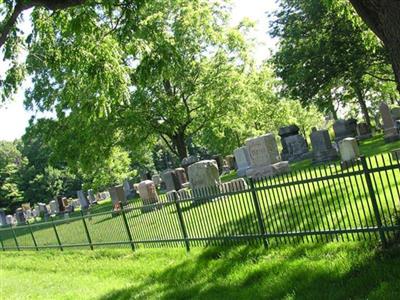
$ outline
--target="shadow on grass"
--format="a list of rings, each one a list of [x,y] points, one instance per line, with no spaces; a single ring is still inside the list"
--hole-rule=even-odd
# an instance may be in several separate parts
[[[396,299],[400,292],[400,253],[399,248],[392,248],[384,251],[367,249],[355,249],[356,253],[352,253],[351,246],[344,250],[345,246],[331,247],[327,245],[316,244],[302,247],[296,247],[291,250],[283,249],[281,255],[279,251],[273,251],[272,259],[269,255],[269,251],[254,247],[212,248],[204,250],[202,254],[185,260],[161,272],[153,272],[147,276],[141,284],[108,293],[99,299],[103,300],[116,299],[149,298],[172,299],[273,299],[363,299],[367,298],[378,299]],[[364,257],[361,250],[370,250],[372,254]]]

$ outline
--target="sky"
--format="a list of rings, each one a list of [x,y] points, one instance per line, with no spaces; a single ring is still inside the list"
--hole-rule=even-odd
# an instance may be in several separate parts
[[[254,58],[259,62],[269,57],[270,51],[275,49],[277,41],[268,36],[269,21],[268,14],[277,8],[276,0],[232,0],[232,16],[231,24],[235,25],[244,18],[247,17],[256,22],[256,27],[252,36],[255,40]],[[24,96],[24,90],[31,85],[28,79],[23,85],[12,101],[8,101],[5,106],[0,107],[0,140],[12,141],[21,137],[24,133],[30,118],[34,115],[38,118],[48,115],[31,111],[26,111],[23,106]],[[30,31],[29,13],[24,15],[25,20],[18,25],[20,29],[26,33]],[[0,59],[0,77],[4,76],[6,66]]]

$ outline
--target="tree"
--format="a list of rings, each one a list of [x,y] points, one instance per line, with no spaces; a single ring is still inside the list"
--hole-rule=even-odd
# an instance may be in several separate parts
[[[284,81],[286,91],[290,96],[301,100],[304,104],[315,103],[323,110],[329,110],[335,115],[334,101],[339,98],[343,105],[348,101],[357,101],[365,121],[369,124],[371,123],[368,109],[366,95],[371,91],[371,85],[367,81],[366,77],[371,76],[380,81],[395,81],[382,74],[387,74],[387,58],[384,50],[377,40],[357,18],[347,4],[340,1],[334,5],[327,5],[324,0],[316,0],[308,1],[300,0],[292,1],[286,0],[281,3],[281,8],[276,14],[277,19],[273,24],[272,35],[281,38],[279,49],[273,59],[277,73]],[[345,9],[347,13],[343,13]]]
[[[348,0],[354,7],[360,16],[370,28],[384,44],[389,54],[393,70],[397,84],[398,91],[400,92],[400,30],[399,32],[400,24],[400,2],[397,0]]]
[[[248,64],[246,43],[242,33],[249,27],[244,22],[239,29],[228,28],[224,3],[203,1],[176,0],[172,1],[153,1],[142,5],[130,21],[132,28],[122,30],[116,23],[103,21],[98,14],[85,6],[69,11],[63,11],[50,17],[47,11],[37,10],[32,15],[35,28],[26,67],[33,78],[34,87],[27,95],[28,105],[35,104],[42,110],[56,109],[58,120],[48,129],[52,136],[52,144],[72,165],[79,161],[81,168],[88,169],[105,157],[109,156],[114,146],[121,146],[129,151],[140,144],[146,144],[157,138],[163,140],[170,150],[181,159],[187,155],[187,140],[200,130],[231,110],[240,110],[242,89],[241,80],[245,77]],[[72,18],[76,22],[66,22]],[[79,31],[74,30],[79,25]]]

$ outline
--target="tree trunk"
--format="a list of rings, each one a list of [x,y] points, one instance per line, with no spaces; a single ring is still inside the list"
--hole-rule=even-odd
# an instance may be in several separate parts
[[[330,98],[329,106],[329,110],[332,114],[332,116],[335,121],[339,119],[338,118],[337,112],[333,104],[333,100],[331,96]]]
[[[188,156],[186,141],[184,132],[178,132],[180,133],[175,133],[173,137],[172,138],[172,142],[178,153],[179,159],[182,160]]]
[[[400,13],[400,0],[349,0],[357,12],[370,28],[381,40],[385,46],[391,60],[392,66],[394,73],[398,91],[400,92]]]
[[[358,85],[355,85],[353,88],[355,93],[357,97],[357,100],[359,104],[365,121],[368,125],[370,128],[371,126],[371,121],[366,103],[364,96],[361,89]]]

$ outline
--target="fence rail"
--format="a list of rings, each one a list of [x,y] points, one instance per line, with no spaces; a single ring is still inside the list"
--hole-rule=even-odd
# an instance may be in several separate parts
[[[140,247],[185,247],[189,251],[192,246],[247,244],[262,244],[266,247],[272,244],[310,242],[322,242],[356,240],[376,240],[385,245],[390,239],[400,234],[400,159],[387,154],[367,158],[363,157],[353,165],[344,166],[339,164],[323,165],[270,178],[246,179],[246,185],[242,182],[234,182],[228,187],[209,188],[181,193],[179,198],[172,199],[162,194],[158,203],[142,205],[140,198],[122,206],[119,212],[109,211],[97,213],[83,212],[77,216],[65,219],[40,222],[19,226],[11,226],[0,229],[0,246],[3,251],[10,250],[57,248],[62,251],[66,248],[81,248],[94,249],[104,247],[130,247],[134,250]]]

